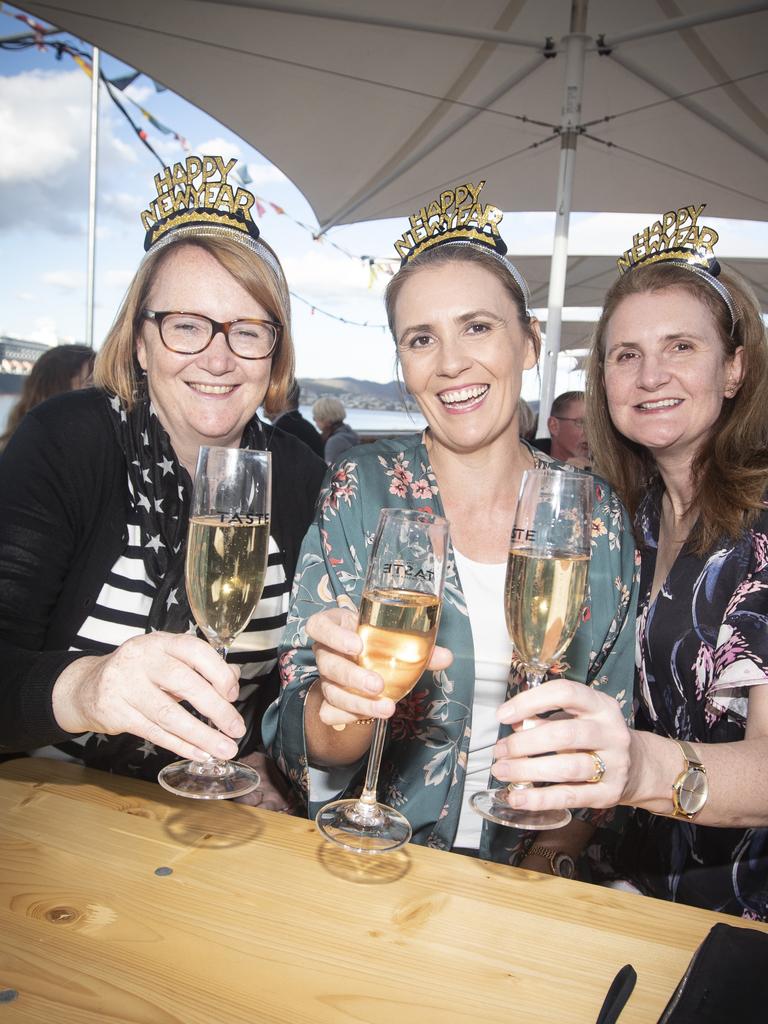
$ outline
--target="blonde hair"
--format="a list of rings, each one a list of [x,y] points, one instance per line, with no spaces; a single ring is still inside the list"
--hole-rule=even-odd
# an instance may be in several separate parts
[[[166,261],[171,260],[181,245],[201,248],[214,258],[265,310],[270,318],[281,324],[277,345],[273,354],[269,384],[263,403],[267,416],[275,415],[285,407],[286,396],[293,382],[295,357],[291,328],[290,297],[283,273],[278,277],[266,263],[238,241],[225,237],[186,237],[148,254],[141,263],[130,285],[116,318],[96,359],[94,378],[96,385],[120,397],[130,411],[135,401],[140,368],[136,356],[136,340],[142,325],[142,315],[155,277]],[[260,240],[271,253],[271,248]]]
[[[768,343],[759,305],[749,286],[737,275],[727,271],[718,278],[728,289],[741,314],[732,329],[731,316],[724,299],[705,280],[680,266],[658,264],[634,269],[620,277],[608,292],[602,313],[596,328],[587,365],[586,386],[587,432],[595,470],[610,482],[633,518],[646,491],[660,480],[655,461],[648,450],[621,434],[611,421],[605,386],[605,340],[607,327],[619,304],[630,295],[680,289],[702,302],[712,314],[725,358],[732,358],[737,348],[742,347],[743,373],[741,385],[733,396],[725,398],[718,418],[692,464],[694,487],[693,506],[699,511],[698,519],[689,539],[690,550],[703,557],[721,537],[737,538],[758,516],[768,484]]]
[[[315,401],[313,405],[313,416],[317,422],[332,425],[343,422],[345,417],[346,411],[342,402],[338,399],[331,396],[323,396]]]

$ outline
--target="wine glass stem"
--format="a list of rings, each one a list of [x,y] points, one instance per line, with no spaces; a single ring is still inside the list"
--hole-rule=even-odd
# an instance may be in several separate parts
[[[545,672],[529,668],[526,669],[526,680],[527,688],[531,689],[540,685],[544,678]],[[511,792],[517,790],[532,788],[533,784],[530,782],[521,782],[517,783],[510,783],[507,789]],[[520,728],[523,730],[536,727],[534,721],[530,719],[524,719]]]
[[[375,723],[363,791],[359,798],[359,803],[368,807],[376,806],[377,801],[376,797],[378,778],[387,725],[387,721],[383,719],[377,719]]]
[[[209,755],[205,761],[199,762],[192,762],[189,769],[190,772],[204,776],[217,777],[230,771],[227,761]],[[228,646],[213,644],[214,648],[219,655],[226,661],[228,650]],[[203,722],[211,728],[216,730],[216,727],[210,719],[205,716],[201,716]]]

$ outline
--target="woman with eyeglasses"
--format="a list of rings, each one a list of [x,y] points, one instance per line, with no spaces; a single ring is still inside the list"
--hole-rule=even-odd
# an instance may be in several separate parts
[[[294,362],[288,289],[279,261],[249,218],[196,208],[193,216],[167,217],[148,231],[147,251],[96,361],[95,388],[55,398],[32,411],[10,441],[0,465],[0,752],[32,751],[67,755],[95,767],[154,780],[160,767],[176,758],[241,757],[264,760],[259,752],[261,712],[277,693],[276,652],[301,539],[308,528],[325,463],[294,438],[258,420],[257,409],[263,405],[267,414],[281,408],[293,380]],[[184,589],[184,563],[189,501],[198,452],[202,444],[271,450],[273,507],[268,573],[263,598],[226,664],[195,632]],[[266,783],[253,799],[281,807],[286,801]],[[201,161],[186,161],[193,176]]]

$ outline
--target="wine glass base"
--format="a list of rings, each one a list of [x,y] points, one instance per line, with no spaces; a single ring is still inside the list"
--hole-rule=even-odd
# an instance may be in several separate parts
[[[316,815],[315,822],[318,829],[324,837],[351,852],[370,854],[378,854],[397,850],[409,841],[412,835],[411,826],[405,817],[394,809],[382,804],[365,804],[356,799],[345,799],[326,804]]]
[[[240,762],[197,762],[189,760],[181,760],[168,765],[158,773],[158,783],[170,792],[188,798],[202,800],[214,800],[233,799],[246,795],[259,787],[261,781],[259,773],[247,765]]]
[[[531,830],[545,830],[561,828],[568,824],[572,818],[570,811],[563,809],[532,811],[512,808],[504,799],[505,788],[487,790],[474,794],[470,800],[471,808],[486,819],[505,826]]]

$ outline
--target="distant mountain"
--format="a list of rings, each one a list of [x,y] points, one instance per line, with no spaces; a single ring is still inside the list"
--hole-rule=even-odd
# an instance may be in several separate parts
[[[384,384],[376,382],[351,378],[298,378],[301,389],[301,401],[303,405],[310,405],[320,396],[330,396],[338,398],[347,408],[392,410],[417,409],[416,403],[405,393],[402,384],[392,381]]]

